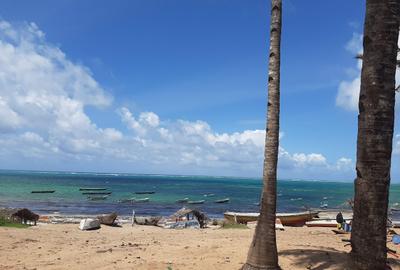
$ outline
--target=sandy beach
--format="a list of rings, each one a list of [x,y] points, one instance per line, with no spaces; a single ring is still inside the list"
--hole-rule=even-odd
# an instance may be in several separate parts
[[[153,269],[239,269],[244,262],[254,229],[224,229],[218,228],[173,230],[150,226],[133,226],[125,224],[121,227],[114,227],[102,226],[100,230],[90,231],[80,231],[77,224],[41,224],[25,229],[20,229],[0,227],[0,269]],[[280,264],[283,269],[349,269],[346,254],[350,249],[342,239],[348,239],[350,235],[336,235],[328,228],[287,227],[284,231],[277,231]],[[389,255],[391,265],[393,269],[400,269],[400,261]],[[389,243],[389,247],[398,251],[398,248]]]

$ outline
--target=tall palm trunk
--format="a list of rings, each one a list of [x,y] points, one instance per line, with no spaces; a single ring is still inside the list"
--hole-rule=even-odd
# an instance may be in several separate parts
[[[351,254],[354,264],[354,269],[370,269],[379,270],[385,268],[386,260],[386,229],[390,175],[394,118],[395,94],[395,79],[397,48],[400,14],[400,0],[367,0],[363,44],[364,48],[359,105],[357,151],[357,162],[356,166],[357,176],[355,184],[354,218],[351,239],[352,249]]]
[[[270,38],[269,70],[268,79],[268,102],[267,123],[265,145],[265,152],[263,174],[263,180],[264,184],[262,193],[260,214],[252,243],[249,250],[246,264],[241,268],[245,270],[256,269],[266,269],[271,270],[280,269],[278,262],[275,227],[276,211],[276,201],[277,167],[279,143],[279,124],[280,102],[280,50],[282,5],[281,0],[272,0],[271,13]]]

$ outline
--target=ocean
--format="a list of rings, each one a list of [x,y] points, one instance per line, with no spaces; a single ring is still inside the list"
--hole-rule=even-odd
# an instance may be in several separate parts
[[[207,213],[211,217],[221,217],[225,211],[257,212],[259,208],[258,203],[260,198],[262,183],[260,178],[164,175],[116,174],[94,173],[50,172],[15,171],[0,171],[0,207],[25,207],[41,214],[59,213],[61,215],[110,213],[114,211],[121,215],[130,215],[133,209],[138,215],[170,215],[186,204],[175,202],[183,197],[192,200],[205,200],[205,204],[189,205]],[[329,208],[336,209],[348,209],[347,200],[353,197],[353,182],[341,182],[294,180],[278,180],[278,212],[301,211],[308,207],[319,208],[321,203],[327,203]],[[78,188],[105,188],[112,193],[106,200],[90,201]],[[400,184],[392,184],[390,191],[390,204],[400,203]],[[122,203],[117,201],[133,197],[137,199],[144,198],[149,198],[149,202],[137,203]],[[32,190],[55,190],[55,193],[43,194],[31,194]],[[215,203],[216,199],[231,198],[228,203],[221,204]],[[138,195],[134,193],[140,191],[154,191],[154,194]]]

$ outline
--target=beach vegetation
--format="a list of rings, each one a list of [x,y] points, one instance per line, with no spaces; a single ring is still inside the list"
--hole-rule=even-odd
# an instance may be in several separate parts
[[[4,227],[19,228],[25,228],[30,227],[30,225],[18,223],[4,217],[0,217],[0,227]]]

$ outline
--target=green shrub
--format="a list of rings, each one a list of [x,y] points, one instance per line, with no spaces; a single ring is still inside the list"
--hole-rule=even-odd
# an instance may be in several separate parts
[[[4,227],[21,228],[26,228],[30,226],[26,224],[17,223],[11,220],[4,218],[5,217],[0,217],[0,227]]]

